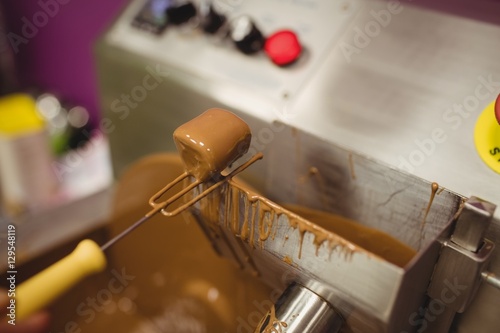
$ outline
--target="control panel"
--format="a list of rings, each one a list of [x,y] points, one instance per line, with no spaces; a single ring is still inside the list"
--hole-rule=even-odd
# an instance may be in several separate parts
[[[287,66],[292,64],[300,58],[303,49],[295,31],[287,29],[275,31],[271,36],[265,37],[250,15],[243,15],[229,20],[220,4],[209,2],[196,4],[191,1],[149,0],[137,15],[132,23],[135,27],[160,35],[169,25],[173,27],[183,25],[187,25],[194,29],[199,29],[208,35],[215,36],[220,40],[230,39],[238,50],[245,54],[250,55],[263,51],[277,66]]]
[[[253,92],[274,102],[279,102],[294,96],[315,70],[317,70],[360,6],[356,0],[337,0],[333,1],[315,0],[290,1],[282,0],[267,0],[264,7],[261,1],[228,0],[208,1],[139,0],[132,3],[108,35],[109,41],[119,40],[122,47],[168,63],[181,70],[222,82],[229,82],[233,85]]]

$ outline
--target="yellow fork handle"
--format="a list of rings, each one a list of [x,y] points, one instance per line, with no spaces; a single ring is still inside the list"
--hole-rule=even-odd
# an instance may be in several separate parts
[[[87,239],[80,242],[73,252],[23,283],[17,288],[16,295],[16,318],[22,320],[51,303],[59,296],[65,292],[84,278],[92,274],[103,271],[106,266],[106,258],[102,250],[96,243]]]

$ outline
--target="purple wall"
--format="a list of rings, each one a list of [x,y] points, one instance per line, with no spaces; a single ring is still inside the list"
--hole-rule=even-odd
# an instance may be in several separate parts
[[[126,4],[127,0],[0,0],[6,15],[7,25],[7,33],[11,32],[25,39],[17,45],[18,51],[15,55],[22,88],[36,87],[56,93],[72,102],[80,104],[88,108],[93,116],[94,124],[99,115],[97,99],[96,78],[92,50],[93,43],[117,14],[120,9]],[[500,0],[419,0],[412,3],[473,17],[480,17],[484,20],[498,23],[498,13],[500,9]],[[26,21],[40,25],[35,36],[28,36],[30,31],[23,33],[23,27],[27,26]]]
[[[81,104],[89,109],[95,122],[99,115],[96,81],[93,54],[93,44],[97,37],[103,32],[127,1],[121,0],[1,0],[5,14],[7,23],[6,31],[13,38],[12,32],[20,38],[14,47],[17,69],[22,88],[37,87],[57,94],[71,102]],[[38,31],[28,29],[31,23]]]

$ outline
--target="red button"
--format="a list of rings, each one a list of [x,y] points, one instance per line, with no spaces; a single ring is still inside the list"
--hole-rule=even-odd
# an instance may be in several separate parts
[[[284,66],[288,65],[292,63],[298,59],[302,51],[302,47],[298,39],[296,34],[292,31],[288,30],[281,30],[276,32],[267,38],[264,47],[265,52],[273,62],[279,66]]]

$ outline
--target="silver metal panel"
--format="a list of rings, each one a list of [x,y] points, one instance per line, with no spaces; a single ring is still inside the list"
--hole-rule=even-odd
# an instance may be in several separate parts
[[[441,232],[457,211],[463,198],[441,187],[433,192],[431,183],[368,158],[285,125],[274,125],[278,128],[284,128],[279,132],[275,133],[275,137],[266,157],[269,167],[266,195],[277,202],[297,204],[345,216],[376,229],[381,230],[417,250],[427,247]]]
[[[364,30],[375,20],[371,11],[385,9],[386,3],[371,1],[358,15],[337,45],[331,52],[323,67],[300,94],[294,104],[294,117],[291,123],[330,141],[347,147],[399,168],[406,170],[430,181],[437,181],[446,188],[466,196],[474,195],[493,202],[500,202],[500,176],[492,171],[480,159],[473,144],[473,129],[478,115],[500,92],[500,63],[497,56],[500,51],[500,27],[449,15],[415,8],[404,4],[400,13],[392,16],[389,25],[380,28],[379,34],[370,38],[365,47],[357,47],[357,52],[346,58],[342,49],[358,45],[354,40],[358,28]],[[435,142],[432,132],[436,130],[442,132],[443,142]],[[454,105],[463,106],[463,115],[454,111]],[[465,106],[469,100],[479,101],[477,105]]]

